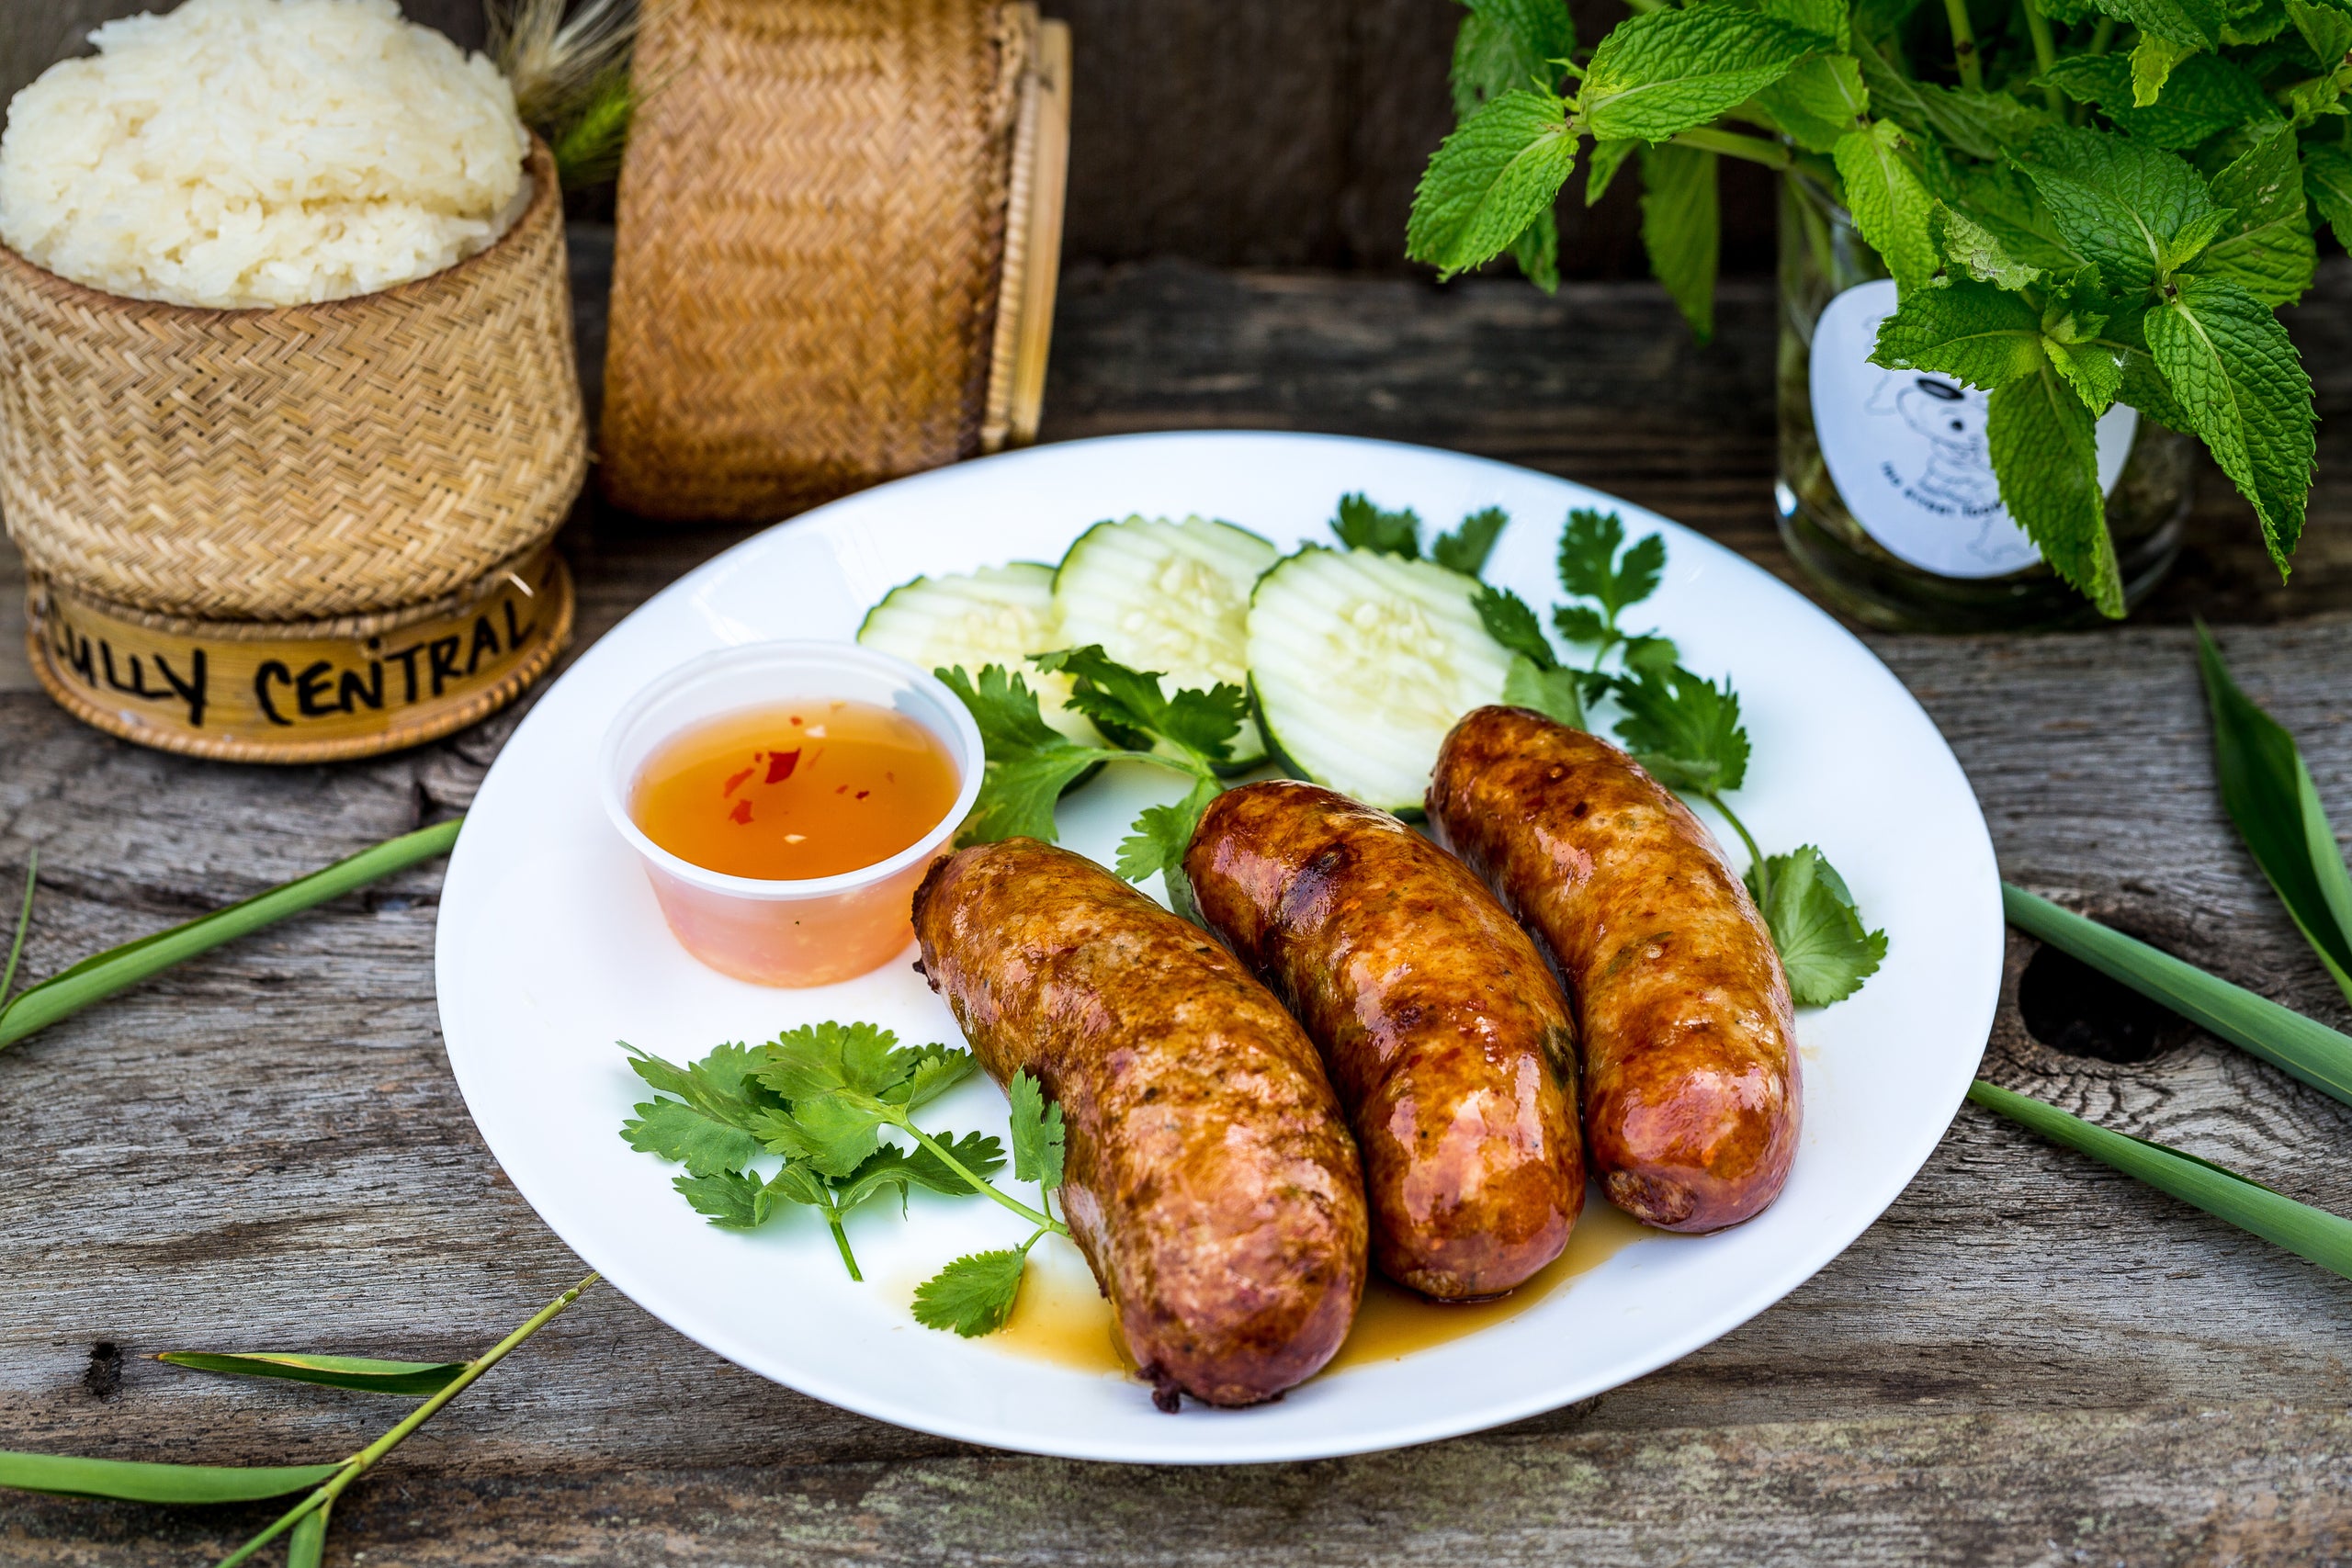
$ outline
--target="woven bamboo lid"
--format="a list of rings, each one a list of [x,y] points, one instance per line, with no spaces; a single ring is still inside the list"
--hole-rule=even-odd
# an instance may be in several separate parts
[[[633,130],[621,177],[600,469],[607,494],[630,511],[667,518],[771,518],[883,479],[964,457],[1034,427],[1050,312],[1067,140],[1068,34],[1028,6],[992,0],[648,0],[635,68],[651,88]]]

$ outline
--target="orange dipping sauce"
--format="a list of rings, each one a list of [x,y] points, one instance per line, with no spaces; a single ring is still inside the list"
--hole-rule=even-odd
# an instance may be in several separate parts
[[[860,870],[903,852],[937,826],[957,800],[960,775],[944,744],[929,728],[904,714],[862,701],[827,700],[752,709],[709,720],[670,739],[642,767],[630,795],[630,816],[650,840],[678,858],[719,874],[764,880],[810,879]]]

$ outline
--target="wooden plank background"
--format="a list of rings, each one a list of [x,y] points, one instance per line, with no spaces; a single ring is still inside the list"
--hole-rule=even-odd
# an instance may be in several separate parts
[[[1411,191],[1428,155],[1453,123],[1444,78],[1460,6],[1442,0],[1044,0],[1045,12],[1071,21],[1075,51],[1072,160],[1066,251],[1072,261],[1115,262],[1166,255],[1221,265],[1306,266],[1406,272],[1402,235]],[[0,0],[0,94],[9,95],[54,60],[82,51],[88,26],[110,17],[165,6],[169,0]],[[1589,212],[1574,197],[1562,205],[1564,267],[1572,276],[1645,276],[1638,237],[1637,180],[1626,179]],[[1773,194],[1765,172],[1726,159],[1724,186],[1726,271],[1770,269]],[[480,0],[403,0],[406,13],[478,48],[484,31]],[[1623,12],[1618,0],[1574,0],[1581,35],[1589,46]]]

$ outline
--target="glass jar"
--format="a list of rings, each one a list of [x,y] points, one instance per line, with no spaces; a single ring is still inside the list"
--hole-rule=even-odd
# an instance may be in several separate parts
[[[1984,437],[1986,396],[1943,377],[1883,370],[1866,363],[1878,321],[1894,309],[1894,283],[1832,192],[1803,173],[1784,176],[1780,201],[1779,459],[1776,507],[1783,542],[1837,607],[1866,624],[1886,629],[1964,632],[2095,624],[2102,617],[2078,592],[2059,579],[2000,504]],[[2127,606],[2145,597],[2175,560],[2191,497],[2193,441],[2117,406],[2098,424],[2100,470]]]

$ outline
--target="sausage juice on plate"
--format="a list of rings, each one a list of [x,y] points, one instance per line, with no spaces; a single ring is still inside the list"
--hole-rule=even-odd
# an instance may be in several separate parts
[[[1351,1325],[1365,1280],[1367,1226],[1359,1158],[1314,1045],[1272,994],[1213,938],[1085,858],[1025,838],[967,848],[936,863],[913,897],[913,920],[930,985],[946,999],[983,1067],[1001,1084],[1025,1066],[1062,1110],[1067,1133],[1063,1202],[1070,1228],[1112,1304],[1119,1330],[1163,1409],[1174,1410],[1180,1390],[1216,1405],[1243,1405],[1269,1399],[1311,1376],[1337,1351]]]
[[[1589,1158],[1612,1201],[1648,1224],[1682,1232],[1713,1231],[1753,1217],[1781,1190],[1799,1138],[1800,1087],[1792,1014],[1784,974],[1766,926],[1699,819],[1617,746],[1525,709],[1487,706],[1464,716],[1442,743],[1426,801],[1431,824],[1547,945],[1574,996],[1583,1055],[1585,1134]]]
[[[1363,1160],[1374,1263],[1392,1279],[1433,1297],[1461,1299],[1508,1292],[1561,1254],[1583,1202],[1585,1174],[1575,1110],[1574,1035],[1566,1001],[1532,940],[1466,867],[1390,815],[1311,784],[1278,780],[1227,790],[1206,808],[1184,861],[1204,919],[1286,1001],[1318,1046],[1354,1130]]]

